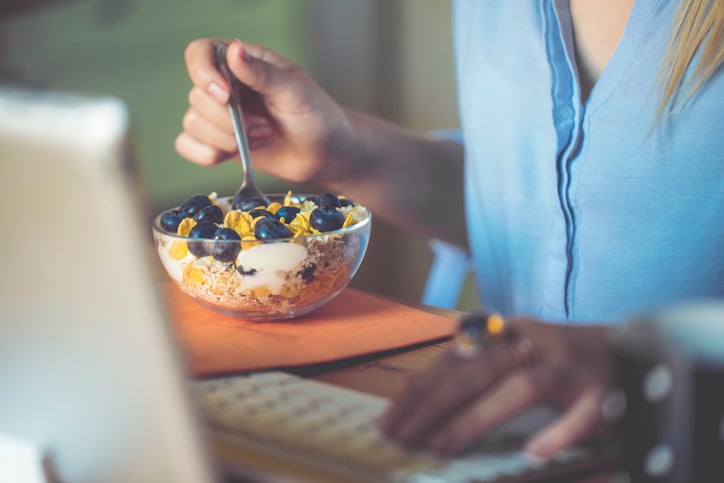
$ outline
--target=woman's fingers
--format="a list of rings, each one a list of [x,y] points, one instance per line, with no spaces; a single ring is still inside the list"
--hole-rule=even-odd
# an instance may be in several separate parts
[[[316,117],[324,105],[333,103],[305,71],[292,62],[261,46],[236,40],[229,45],[227,52],[227,61],[233,74],[258,97],[250,102],[245,100],[246,104],[257,111],[263,110],[282,118],[289,116],[297,118],[308,116]]]
[[[265,97],[272,97],[282,94],[286,94],[289,90],[289,82],[294,79],[291,74],[300,73],[301,69],[292,62],[261,46],[246,42],[242,44],[238,39],[230,43],[227,52],[227,61],[232,72],[241,82]]]
[[[461,407],[477,395],[483,388],[486,377],[481,377],[480,371],[472,364],[467,362],[456,368],[456,372],[449,374],[444,378],[438,381],[436,387],[422,398],[417,398],[417,404],[409,409],[395,427],[388,432],[389,436],[403,446],[412,448],[421,446],[432,432],[433,432]]]
[[[535,456],[546,458],[551,456],[557,452],[574,444],[590,434],[603,423],[601,408],[602,399],[605,391],[602,386],[595,386],[581,394],[560,418],[536,433],[525,446],[525,451]]]
[[[233,135],[233,130],[228,109],[228,105],[221,104],[198,86],[193,86],[188,95],[189,106],[201,116],[222,130]]]
[[[189,93],[190,108],[184,116],[182,120],[184,135],[179,137],[176,146],[179,154],[196,163],[205,166],[214,165],[234,155],[238,150],[229,115],[228,106],[220,104],[198,86],[194,86]],[[273,135],[273,129],[266,117],[245,113],[244,119],[250,150],[256,150],[269,145],[269,137]]]
[[[229,86],[223,75],[217,69],[215,57],[215,48],[218,43],[227,43],[228,41],[221,39],[212,39],[205,38],[192,41],[187,47],[184,54],[189,75],[193,83],[208,94],[220,104],[224,104],[228,101],[229,95]]]
[[[542,378],[540,369],[522,369],[516,371],[495,386],[483,396],[460,413],[428,440],[427,448],[441,455],[451,455],[459,453],[472,445],[491,429],[542,400],[547,390]]]
[[[394,434],[405,421],[410,412],[423,400],[438,391],[439,385],[449,374],[453,365],[457,362],[452,354],[446,352],[441,356],[425,371],[416,373],[407,378],[402,392],[383,414],[380,420],[380,427],[390,434]]]
[[[236,153],[223,152],[199,141],[184,130],[175,140],[175,149],[181,156],[193,162],[202,166],[213,166],[233,157]]]
[[[218,103],[197,86],[193,86],[188,95],[189,104],[199,115],[215,125],[219,129],[233,135],[233,128],[230,119],[228,105],[223,105]],[[270,120],[265,116],[251,113],[247,108],[243,113],[244,117],[244,123],[247,129],[252,129],[261,125],[270,126]]]
[[[513,370],[519,364],[507,343],[495,342],[486,347],[483,353],[475,358],[466,360],[462,359],[451,352],[444,355],[442,359],[416,387],[409,388],[406,394],[396,402],[383,420],[382,427],[390,437],[405,446],[418,446],[426,440],[462,408],[485,393],[493,383]]]
[[[590,434],[601,425],[600,403],[606,382],[605,341],[601,341],[601,329],[594,327],[578,330],[521,319],[509,322],[503,334],[483,342],[480,354],[470,359],[464,359],[449,352],[415,380],[389,409],[382,421],[382,428],[392,440],[409,447],[424,447],[443,454],[454,454],[468,448],[491,429],[511,417],[540,402],[553,402],[567,408],[561,418],[541,431],[526,447],[534,455],[546,457],[577,442]]]
[[[216,125],[210,122],[193,109],[189,109],[182,119],[182,124],[185,131],[198,141],[211,147],[226,152],[232,152],[236,150],[236,141],[234,135],[217,127]]]

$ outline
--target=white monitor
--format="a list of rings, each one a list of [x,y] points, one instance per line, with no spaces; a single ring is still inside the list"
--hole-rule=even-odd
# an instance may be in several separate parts
[[[0,462],[14,461],[18,467],[0,469],[0,481],[4,472],[29,475],[20,455],[34,453],[46,459],[55,480],[74,482],[211,482],[213,475],[187,391],[181,364],[155,281],[149,228],[142,213],[143,193],[129,146],[129,123],[127,110],[119,100],[0,88],[0,306]]]

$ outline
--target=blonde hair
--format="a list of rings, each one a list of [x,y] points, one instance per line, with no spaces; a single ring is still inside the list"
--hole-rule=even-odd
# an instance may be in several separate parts
[[[676,112],[711,78],[724,62],[724,0],[681,0],[674,21],[672,32],[661,70],[660,101],[657,117],[657,124],[665,115],[668,117]],[[699,51],[701,52],[699,61],[686,85],[683,91],[685,74],[694,57]]]

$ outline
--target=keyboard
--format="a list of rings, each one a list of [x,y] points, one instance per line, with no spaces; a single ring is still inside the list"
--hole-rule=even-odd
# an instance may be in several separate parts
[[[277,455],[283,455],[332,468],[360,480],[425,483],[443,482],[448,483],[475,481],[484,482],[537,481],[547,475],[559,474],[563,467],[575,467],[575,463],[583,463],[592,456],[593,449],[579,446],[560,452],[550,460],[535,459],[514,448],[500,449],[482,448],[460,457],[443,460],[424,452],[408,453],[388,441],[377,427],[376,421],[389,401],[383,398],[278,371],[270,371],[218,379],[195,381],[193,390],[209,428],[231,438],[275,451]],[[505,447],[501,440],[492,446]]]

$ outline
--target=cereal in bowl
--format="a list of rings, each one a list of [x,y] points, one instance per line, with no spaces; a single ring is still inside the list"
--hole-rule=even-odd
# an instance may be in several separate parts
[[[176,209],[166,211],[158,217],[154,231],[160,258],[170,277],[187,294],[215,308],[248,318],[270,320],[295,317],[314,309],[329,300],[345,287],[361,263],[369,237],[370,213],[365,207],[345,198],[329,193],[316,196],[296,195],[289,192],[284,196],[271,196],[272,203],[245,211],[230,209],[230,198],[219,198],[214,194],[193,196]]]

